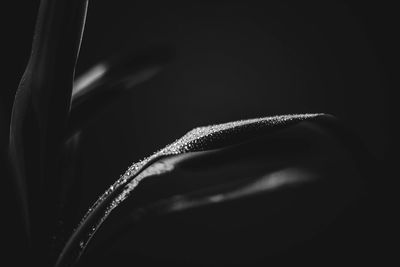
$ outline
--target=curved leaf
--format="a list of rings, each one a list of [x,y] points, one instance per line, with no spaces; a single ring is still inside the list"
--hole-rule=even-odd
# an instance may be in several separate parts
[[[84,217],[82,221],[66,245],[57,263],[57,266],[67,266],[73,264],[81,255],[89,242],[95,233],[113,210],[117,207],[125,200],[141,181],[148,177],[165,173],[171,170],[172,166],[163,162],[159,164],[152,165],[154,162],[166,157],[177,155],[184,155],[188,153],[209,151],[222,148],[247,141],[276,131],[303,121],[317,121],[330,118],[330,116],[322,114],[306,114],[302,115],[288,115],[254,119],[209,126],[197,128],[189,132],[181,138],[158,152],[140,162],[133,164],[96,202]]]
[[[320,125],[321,123],[301,123],[275,133],[260,136],[235,145],[203,152],[192,152],[158,159],[142,172],[153,170],[134,190],[134,196],[117,207],[92,240],[82,260],[82,266],[106,266],[112,262],[116,264],[129,263],[133,257],[136,265],[156,266],[163,264],[205,266],[210,264],[222,266],[261,264],[272,263],[272,258],[300,244],[304,247],[305,259],[316,259],[315,248],[322,244],[326,249],[321,255],[337,257],[347,249],[342,244],[339,250],[334,250],[340,239],[355,234],[346,227],[338,227],[338,218],[348,222],[345,213],[360,200],[363,190],[361,176],[346,146],[340,143],[337,137]],[[332,237],[325,236],[333,232],[340,232]],[[296,255],[292,250],[285,258]],[[168,171],[158,172],[164,165]]]
[[[115,89],[109,88],[119,83],[125,85],[120,89],[128,89],[133,86],[146,80],[153,75],[165,64],[171,59],[171,51],[166,48],[156,48],[155,50],[146,52],[139,55],[125,54],[116,56],[97,64],[79,77],[78,76],[74,82],[74,86],[72,94],[72,108],[76,107],[95,95],[101,94],[102,92]]]
[[[151,55],[132,55],[128,54],[121,56],[116,56],[103,62],[97,64],[75,80],[72,94],[71,113],[68,123],[66,138],[71,136],[82,128],[87,122],[95,117],[111,103],[130,89],[150,79],[159,72],[171,57],[171,52],[166,49],[151,51]]]
[[[9,145],[10,154],[13,166],[26,224],[26,231],[32,241],[36,243],[32,250],[32,254],[37,258],[35,250],[51,251],[54,214],[57,206],[57,197],[59,161],[67,118],[69,113],[74,71],[80,47],[88,0],[41,0],[30,59],[15,96],[11,121]],[[46,201],[50,199],[55,201]]]

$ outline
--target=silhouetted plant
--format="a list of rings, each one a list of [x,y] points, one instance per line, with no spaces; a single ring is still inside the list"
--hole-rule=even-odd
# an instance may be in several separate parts
[[[74,72],[82,37],[88,0],[41,0],[31,56],[15,97],[10,128],[9,153],[13,178],[17,189],[24,228],[24,240],[27,244],[27,259],[33,266],[65,266],[99,264],[112,247],[125,244],[133,229],[148,224],[158,244],[147,245],[143,236],[131,241],[132,264],[144,264],[135,260],[138,246],[165,252],[164,258],[174,251],[168,244],[177,245],[181,251],[174,259],[194,258],[194,262],[205,264],[255,263],[262,258],[281,253],[321,232],[360,197],[363,187],[357,162],[363,146],[356,146],[358,141],[333,116],[320,114],[286,115],[245,120],[197,128],[149,157],[134,164],[102,194],[79,222],[76,211],[82,191],[79,170],[79,145],[81,133],[86,122],[91,119],[107,104],[133,86],[148,79],[157,73],[166,59],[158,56],[123,57],[100,63],[79,78],[74,80]],[[168,231],[162,231],[168,225],[176,230],[182,222],[183,234],[168,236]],[[203,249],[208,252],[202,258],[195,252]],[[262,241],[262,247],[255,244]],[[156,264],[150,260],[147,265]]]

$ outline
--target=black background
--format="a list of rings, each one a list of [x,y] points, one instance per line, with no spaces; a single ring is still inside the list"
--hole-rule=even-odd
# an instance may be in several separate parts
[[[391,8],[382,3],[334,1],[268,1],[264,3],[254,3],[247,1],[189,1],[185,3],[115,0],[111,1],[93,1],[89,3],[87,21],[77,70],[77,74],[81,73],[92,65],[115,54],[127,51],[139,54],[151,47],[164,46],[174,49],[175,56],[159,75],[150,81],[135,88],[127,95],[114,103],[101,119],[90,123],[85,130],[83,144],[84,172],[88,190],[85,207],[130,165],[178,138],[194,127],[233,120],[281,114],[325,112],[337,116],[353,129],[363,140],[371,153],[380,161],[385,161],[385,147],[387,143],[385,105],[386,92],[390,87],[390,66],[388,62],[391,53],[393,30]],[[2,64],[5,69],[2,73],[2,88],[0,92],[0,113],[1,127],[5,127],[9,121],[13,96],[28,59],[39,0],[2,3],[3,22],[1,26],[3,47]]]

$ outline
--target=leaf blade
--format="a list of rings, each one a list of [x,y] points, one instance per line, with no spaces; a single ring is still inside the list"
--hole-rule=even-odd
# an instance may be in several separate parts
[[[133,55],[127,54],[119,56],[115,56],[107,60],[102,61],[91,68],[75,80],[72,94],[71,113],[68,123],[66,134],[66,139],[82,129],[89,121],[96,118],[114,101],[127,94],[141,84],[146,82],[151,79],[161,71],[163,67],[172,57],[172,52],[165,48],[158,48],[158,50],[151,51],[140,55]]]
[[[56,200],[58,156],[61,150],[65,125],[69,113],[73,76],[82,38],[88,0],[59,1],[41,0],[33,42],[31,56],[16,93],[12,111],[9,140],[9,151],[14,171],[16,175],[15,182],[20,196],[27,235],[38,244],[35,249],[45,248],[52,243],[45,239],[50,238],[52,227],[50,223],[55,218],[54,213],[56,202],[46,202],[44,195]],[[46,211],[46,205],[50,210]]]
[[[96,232],[112,211],[124,201],[138,184],[142,180],[156,173],[160,174],[169,170],[169,166],[164,164],[148,169],[151,163],[164,157],[188,153],[189,152],[198,152],[221,148],[227,146],[242,142],[260,135],[264,135],[295,124],[305,121],[323,120],[330,116],[323,114],[305,114],[303,115],[287,115],[246,120],[197,128],[189,132],[181,138],[142,161],[132,165],[95,203],[89,210],[82,220],[81,223],[66,245],[57,262],[57,266],[67,266],[77,261],[85,249],[88,243]]]

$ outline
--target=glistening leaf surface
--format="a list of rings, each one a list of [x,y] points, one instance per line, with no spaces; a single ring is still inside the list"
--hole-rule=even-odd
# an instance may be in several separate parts
[[[74,263],[80,256],[95,233],[113,210],[121,204],[131,193],[141,180],[156,174],[160,174],[169,170],[169,166],[165,165],[151,166],[151,163],[164,157],[181,154],[219,149],[228,146],[241,143],[253,138],[272,133],[280,129],[305,121],[311,121],[322,120],[330,116],[322,114],[304,114],[302,115],[287,115],[238,121],[216,125],[197,128],[189,132],[181,138],[147,158],[139,162],[132,165],[95,203],[89,210],[65,247],[58,261],[57,266],[67,266]]]
[[[360,176],[346,146],[338,140],[337,136],[320,121],[315,123],[303,122],[281,130],[217,149],[173,155],[157,159],[145,168],[146,176],[135,188],[132,195],[114,210],[91,241],[82,259],[82,266],[106,266],[117,260],[118,264],[128,263],[133,255],[137,265],[194,265],[205,266],[211,261],[216,265],[227,266],[238,264],[249,266],[250,261],[264,266],[278,253],[293,247],[297,243],[301,243],[309,255],[318,242],[305,242],[320,236],[336,227],[338,217],[343,218],[343,211],[354,203],[360,196]],[[321,245],[332,248],[338,239],[326,238]],[[348,232],[345,228],[340,232],[342,237]]]

